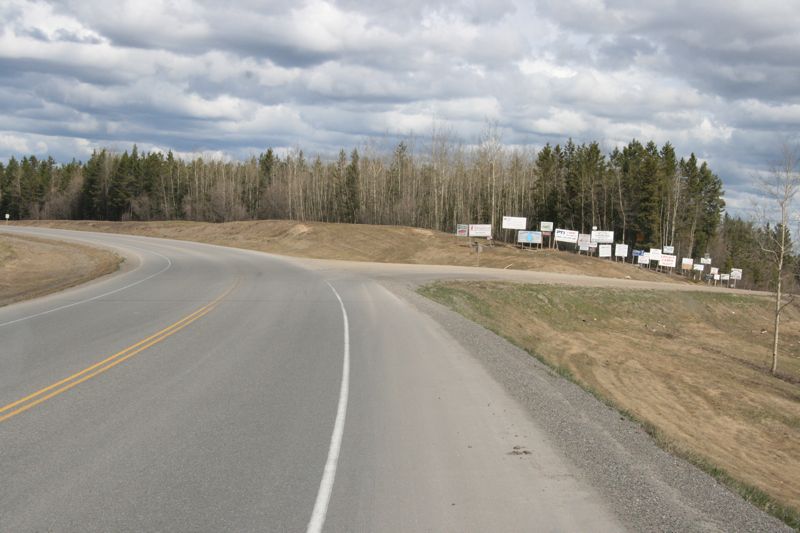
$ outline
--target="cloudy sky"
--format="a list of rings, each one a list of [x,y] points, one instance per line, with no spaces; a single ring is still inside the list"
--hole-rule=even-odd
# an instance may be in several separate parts
[[[36,1],[0,0],[0,160],[23,154],[52,155],[60,161],[85,157],[96,147],[174,150],[182,154],[203,153],[239,159],[272,148],[302,147],[307,153],[327,154],[375,139],[387,145],[408,134],[424,138],[436,124],[467,144],[475,142],[490,123],[496,125],[505,144],[538,146],[571,138],[579,142],[598,140],[607,150],[634,139],[674,143],[680,156],[694,151],[722,177],[732,211],[744,210],[757,190],[753,178],[779,156],[780,143],[800,141],[800,0],[643,1],[639,0],[340,0],[290,0],[225,2],[180,0],[115,1],[95,0]]]

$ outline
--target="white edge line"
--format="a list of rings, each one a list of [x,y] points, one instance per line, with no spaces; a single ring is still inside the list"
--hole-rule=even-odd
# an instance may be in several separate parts
[[[321,533],[326,517],[334,483],[342,441],[349,395],[350,354],[349,327],[348,315],[342,299],[334,287],[326,281],[339,302],[342,311],[344,332],[344,348],[342,376],[337,411],[328,455],[316,500],[306,533]]]
[[[103,293],[87,299],[74,302],[34,314],[19,318],[8,322],[0,323],[0,327],[6,326],[42,316],[96,300],[122,291],[142,283],[159,275],[172,267],[172,261],[166,256],[151,250],[145,250],[129,245],[125,246],[137,250],[156,255],[167,261],[167,265],[161,270],[142,279],[111,291]]]

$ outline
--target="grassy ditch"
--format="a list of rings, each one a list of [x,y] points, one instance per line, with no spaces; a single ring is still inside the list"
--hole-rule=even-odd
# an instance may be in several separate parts
[[[693,462],[750,501],[800,529],[800,309],[787,308],[782,327],[782,353],[779,362],[780,378],[768,373],[771,344],[770,300],[763,298],[728,294],[655,291],[634,291],[489,282],[441,282],[421,288],[420,293],[447,306],[526,349],[561,374],[638,421],[665,448]]]

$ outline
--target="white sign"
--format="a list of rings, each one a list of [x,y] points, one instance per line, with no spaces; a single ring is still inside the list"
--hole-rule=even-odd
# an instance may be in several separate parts
[[[465,237],[469,236],[469,225],[467,224],[457,224],[456,235],[459,237]]]
[[[578,241],[579,246],[584,246],[588,247],[592,241],[591,240],[591,235],[589,234],[584,234],[580,233],[578,239],[577,243]]]
[[[719,281],[720,279],[720,274],[714,274],[714,279],[715,281]]]
[[[719,268],[717,267],[711,267],[710,270],[710,274],[713,275],[718,275],[719,273]]]
[[[712,261],[710,257],[704,257],[700,259],[700,263],[704,265],[710,265]]]
[[[661,255],[662,255],[662,251],[661,249],[657,249],[651,248],[649,252],[650,261],[660,261]]]
[[[503,216],[502,223],[502,229],[507,229],[526,230],[527,226],[527,221],[526,217],[519,217]]]
[[[540,230],[549,232],[553,231],[553,222],[547,222],[543,221],[541,222],[540,223]]]
[[[683,258],[682,260],[682,264],[681,268],[684,270],[692,270],[693,268],[693,259],[691,258]]]
[[[539,231],[521,231],[518,233],[517,242],[519,243],[538,244],[542,244],[542,233]]]
[[[666,254],[673,254],[674,252],[674,246],[663,246],[662,252]]]
[[[693,266],[693,270],[698,271],[703,271],[705,267],[705,265],[701,263],[695,263]]]
[[[677,256],[668,254],[662,254],[659,260],[659,265],[663,267],[673,268],[676,266]]]
[[[469,224],[469,237],[487,237],[491,236],[492,230],[491,224]]]
[[[616,244],[615,249],[615,257],[627,257],[628,255],[628,245],[626,244]]]
[[[5,219],[8,220],[10,219],[10,214],[6,213],[5,215]]]
[[[577,243],[579,233],[578,231],[563,229],[555,229],[555,241],[565,242],[570,243]]]
[[[733,280],[741,280],[742,278],[742,269],[734,268],[732,268],[730,274],[730,279]]]
[[[721,280],[724,281],[729,281],[730,279],[730,274],[721,274],[720,277]]]
[[[638,258],[637,262],[640,264],[649,264],[650,260],[650,257],[648,253],[644,253],[644,254],[638,256]]]
[[[599,257],[604,258],[602,257],[606,257],[610,258],[611,256],[612,250],[612,246],[609,244],[602,244],[600,245],[599,246]]]
[[[591,233],[591,241],[598,243],[614,243],[614,231],[605,231],[593,230]]]
[[[579,251],[584,252],[588,252],[589,250],[589,244],[579,244]]]

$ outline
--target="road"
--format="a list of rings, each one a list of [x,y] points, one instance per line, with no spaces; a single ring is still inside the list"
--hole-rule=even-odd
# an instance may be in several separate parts
[[[673,514],[703,530],[735,529],[725,516],[677,495],[659,478],[652,482],[667,496],[641,510],[601,482],[564,449],[571,448],[475,356],[465,337],[445,327],[390,283],[447,275],[447,267],[405,271],[283,258],[249,251],[161,239],[40,229],[8,228],[15,233],[76,240],[114,249],[127,258],[121,273],[54,295],[0,308],[0,531],[631,531]],[[636,462],[612,429],[577,414],[561,426],[594,432],[577,440],[617,450],[609,462]],[[736,510],[743,528],[780,529],[777,523],[742,502]],[[734,506],[736,498],[690,469],[718,501]],[[634,477],[669,476],[644,467],[630,467]],[[531,380],[541,392],[557,386],[541,376]],[[611,411],[581,392],[568,394],[582,394],[601,413]]]

